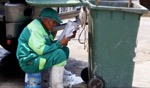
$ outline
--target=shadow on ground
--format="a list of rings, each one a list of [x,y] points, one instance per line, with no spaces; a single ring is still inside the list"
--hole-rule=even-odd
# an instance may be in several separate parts
[[[24,73],[19,66],[17,59],[15,55],[16,54],[9,53],[5,54],[7,53],[3,53],[3,49],[0,50],[1,51],[0,54],[0,88],[12,88],[13,85],[13,88],[19,88],[24,86],[24,78],[25,74]],[[73,74],[77,74],[75,75],[80,76],[81,72],[84,68],[88,66],[88,63],[83,61],[79,61],[73,58],[69,58],[66,67],[65,65],[66,70],[70,71]]]
[[[10,53],[8,54],[1,59],[0,64],[0,71],[1,75],[8,77],[19,77],[24,75],[24,73],[21,69],[18,62],[16,57],[15,54]]]
[[[88,63],[84,61],[80,61],[73,58],[69,58],[66,66],[65,65],[66,70],[71,71],[71,73],[76,74],[78,76],[80,76],[81,72],[84,68],[88,66]]]

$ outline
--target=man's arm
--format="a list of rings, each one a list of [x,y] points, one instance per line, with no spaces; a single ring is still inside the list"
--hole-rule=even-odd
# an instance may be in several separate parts
[[[62,47],[60,43],[60,42],[57,41],[57,42],[50,44],[52,45],[47,45],[46,42],[45,37],[44,39],[43,32],[45,31],[42,31],[39,29],[35,30],[32,30],[30,38],[28,44],[33,51],[35,51],[38,55],[42,55],[55,50]]]

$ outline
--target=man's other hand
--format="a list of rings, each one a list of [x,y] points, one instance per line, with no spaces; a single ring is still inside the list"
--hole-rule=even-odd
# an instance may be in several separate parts
[[[74,31],[72,36],[71,37],[71,38],[75,38],[76,34],[77,31]]]
[[[60,42],[60,43],[62,46],[66,46],[68,43],[69,39],[64,36]]]

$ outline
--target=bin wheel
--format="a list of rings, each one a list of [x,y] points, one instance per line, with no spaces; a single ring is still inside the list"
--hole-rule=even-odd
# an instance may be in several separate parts
[[[95,78],[91,78],[88,82],[87,87],[90,88],[104,88],[104,80],[100,77],[93,77]]]
[[[88,74],[88,67],[85,67],[81,72],[81,77],[84,82],[87,83],[89,79]]]

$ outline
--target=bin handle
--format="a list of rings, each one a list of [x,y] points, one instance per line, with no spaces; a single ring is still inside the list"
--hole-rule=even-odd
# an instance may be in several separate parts
[[[128,5],[129,9],[131,6],[132,0],[129,0]]]
[[[91,5],[91,3],[87,0],[80,0],[80,2],[84,3],[86,5]],[[128,0],[128,6],[130,9],[132,2],[132,0]],[[95,0],[96,5],[98,6],[100,2],[100,0]]]

